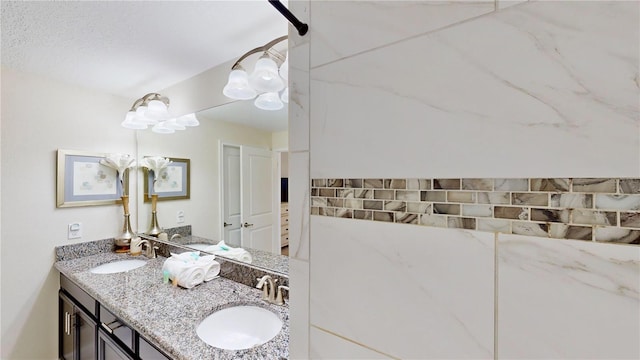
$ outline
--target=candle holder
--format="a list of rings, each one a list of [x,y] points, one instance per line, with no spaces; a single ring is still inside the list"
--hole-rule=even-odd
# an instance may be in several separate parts
[[[151,236],[155,236],[157,237],[162,231],[162,230],[158,223],[157,212],[157,203],[158,195],[156,194],[152,194],[154,195],[151,195],[152,202],[152,206],[151,221],[149,229],[146,234]]]
[[[131,239],[135,237],[135,234],[131,226],[129,208],[129,195],[124,195],[121,197],[123,206],[124,214],[124,220],[122,232],[115,238],[115,251],[118,252],[125,253],[129,251],[130,247]]]

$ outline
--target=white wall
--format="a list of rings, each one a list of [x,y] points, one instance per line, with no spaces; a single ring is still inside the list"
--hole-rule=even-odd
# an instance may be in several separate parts
[[[272,135],[272,145],[274,150],[287,150],[288,148],[288,131],[283,131],[279,132],[273,132]]]
[[[638,319],[638,247],[588,243],[593,258],[583,259],[580,244],[564,239],[561,248],[531,239],[463,231],[308,216],[309,178],[639,177],[640,173],[640,124],[638,120],[638,3],[592,2],[453,1],[445,2],[310,1],[290,3],[292,11],[310,25],[310,34],[303,38],[293,36],[290,117],[290,213],[292,358],[358,358],[375,356],[401,358],[585,357],[587,353],[632,358],[640,354],[634,339],[640,336],[639,326],[629,319]],[[547,299],[514,295],[540,273],[521,273],[512,268],[515,254],[534,265],[560,257],[557,267],[581,264],[597,289],[587,290],[582,280],[559,271],[534,285],[534,294],[559,291],[558,282],[578,290]],[[540,336],[537,349],[518,347],[530,328],[544,334],[545,326],[565,329],[563,342]],[[625,318],[621,326],[626,329],[623,341],[612,338],[619,336],[586,331],[580,316],[603,330]],[[592,316],[588,310],[604,303],[618,309],[607,316]],[[496,323],[479,315],[493,314],[495,303],[506,310]],[[634,288],[625,299],[609,292],[619,285]],[[512,251],[519,244],[547,249],[544,253]],[[582,311],[570,311],[572,301],[584,304]],[[463,286],[473,278],[484,287]],[[321,344],[340,344],[341,353]],[[496,269],[488,266],[499,255]],[[535,316],[526,316],[529,309],[536,309]],[[477,237],[492,236],[479,243]],[[625,273],[619,283],[613,278]]]
[[[52,359],[57,357],[57,307],[58,273],[53,267],[55,246],[116,236],[122,226],[122,206],[115,205],[56,209],[56,149],[65,149],[108,152],[136,153],[134,133],[119,126],[124,114],[131,104],[130,100],[2,68],[2,136],[1,147],[2,176],[1,231],[2,341],[0,357],[9,359]],[[71,222],[83,222],[83,239],[67,240],[67,225]]]
[[[162,135],[148,131],[138,132],[139,156],[155,155],[178,158],[190,158],[191,176],[191,199],[185,200],[159,201],[157,210],[159,225],[164,228],[186,225],[192,225],[192,234],[212,239],[219,239],[220,235],[219,150],[219,142],[272,149],[272,133],[231,123],[199,117],[200,126],[171,134]],[[150,226],[151,204],[139,201],[139,219],[138,230],[144,233]],[[185,223],[177,223],[177,211],[184,211],[185,217]],[[143,191],[141,179],[139,191]],[[139,175],[142,180],[142,170]]]

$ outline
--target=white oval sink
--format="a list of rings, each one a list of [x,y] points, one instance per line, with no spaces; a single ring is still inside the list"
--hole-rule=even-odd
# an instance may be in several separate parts
[[[269,310],[260,307],[247,305],[245,306],[237,306],[223,309],[212,314],[207,317],[201,322],[197,328],[197,334],[205,343],[218,348],[230,350],[239,350],[246,349],[263,344],[275,337],[280,331],[283,324],[279,317]]]
[[[147,263],[143,260],[130,259],[132,260],[122,260],[108,263],[100,265],[90,269],[90,272],[96,274],[109,274],[129,271],[143,266]]]

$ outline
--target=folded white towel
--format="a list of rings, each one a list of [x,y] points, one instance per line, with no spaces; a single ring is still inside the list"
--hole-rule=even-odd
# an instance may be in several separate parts
[[[196,261],[196,265],[202,267],[205,273],[204,281],[208,281],[212,280],[217,277],[220,272],[220,263],[214,260],[216,255],[209,255],[207,256],[202,256]]]
[[[214,260],[216,255],[199,256],[199,252],[186,252],[178,254],[174,254],[164,262],[163,267],[163,272],[168,271],[170,280],[176,279],[179,286],[187,288],[191,288],[205,281],[209,281],[217,277],[220,271],[220,263]]]
[[[203,251],[244,262],[247,263],[252,263],[252,258],[251,254],[244,249],[240,248],[234,248],[229,246],[224,243],[224,240],[221,240],[218,244],[207,247]]]
[[[195,287],[204,281],[205,271],[203,267],[194,265],[187,262],[170,257],[164,263],[162,268],[163,272],[168,271],[170,280],[176,280],[179,286],[189,289]]]

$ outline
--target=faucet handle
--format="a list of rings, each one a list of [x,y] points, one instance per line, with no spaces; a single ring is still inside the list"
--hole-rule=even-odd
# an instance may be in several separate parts
[[[159,247],[154,245],[153,242],[145,239],[140,242],[140,245],[144,247],[144,253],[147,258],[157,258],[156,250],[160,248]]]
[[[264,284],[269,280],[271,280],[271,278],[269,275],[265,275],[261,278],[257,278],[258,282],[256,286],[257,289],[262,289],[263,291],[262,300],[268,300],[269,298],[269,289],[270,291],[268,284]]]
[[[277,295],[275,302],[278,305],[284,305],[285,303],[283,299],[282,292],[283,289],[289,291],[289,287],[288,286],[280,285],[282,286],[278,286]]]

